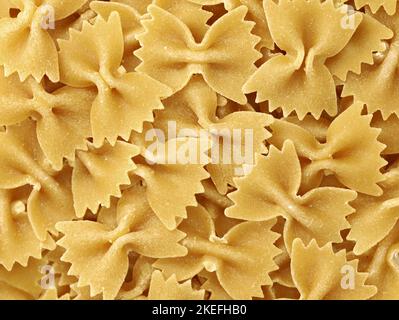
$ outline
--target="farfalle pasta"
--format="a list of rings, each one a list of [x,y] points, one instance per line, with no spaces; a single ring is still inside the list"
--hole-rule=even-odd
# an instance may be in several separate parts
[[[72,0],[68,1],[56,0],[41,0],[37,1],[31,0],[3,0],[1,4],[6,3],[10,9],[15,8],[21,12],[15,17],[2,17],[0,24],[0,65],[4,67],[5,73],[7,75],[17,72],[21,80],[25,79],[29,76],[33,76],[38,82],[46,75],[54,82],[59,81],[60,77],[58,62],[58,55],[56,45],[48,32],[49,29],[54,28],[51,24],[68,17],[74,13],[88,1],[86,0]]]
[[[398,59],[399,6],[394,0],[0,0],[0,300],[399,300],[399,100],[397,83]]]
[[[245,93],[257,92],[257,101],[269,100],[271,110],[281,107],[286,117],[294,111],[301,120],[308,112],[318,119],[323,111],[332,116],[337,114],[337,100],[333,75],[340,74],[344,75],[352,68],[348,63],[350,59],[354,60],[353,53],[357,59],[361,59],[357,52],[377,50],[379,48],[377,43],[377,48],[357,48],[354,44],[349,57],[342,53],[362,23],[362,14],[354,13],[350,26],[345,25],[348,16],[347,12],[335,7],[332,1],[280,0],[277,5],[273,0],[267,0],[264,2],[266,14],[273,39],[280,49],[284,50],[285,54],[278,54],[267,61],[253,74],[244,87]],[[387,38],[392,35],[391,31],[379,24],[379,40]],[[334,61],[333,71],[329,66],[328,60],[341,53],[344,62]],[[347,63],[346,69],[342,70],[343,66],[336,65]],[[360,64],[362,60],[352,62]],[[364,41],[369,44],[369,40]]]

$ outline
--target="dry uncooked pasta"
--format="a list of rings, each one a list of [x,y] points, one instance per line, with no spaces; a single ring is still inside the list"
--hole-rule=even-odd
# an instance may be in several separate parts
[[[399,300],[399,8],[396,0],[87,0],[0,0],[0,300],[163,300],[388,299]]]

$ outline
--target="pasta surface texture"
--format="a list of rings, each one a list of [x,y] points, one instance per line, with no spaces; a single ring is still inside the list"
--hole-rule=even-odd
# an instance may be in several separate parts
[[[0,300],[399,300],[399,2],[395,0],[0,0]]]

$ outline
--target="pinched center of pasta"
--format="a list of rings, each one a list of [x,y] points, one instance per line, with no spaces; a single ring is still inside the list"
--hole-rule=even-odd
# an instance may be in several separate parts
[[[123,66],[120,66],[116,71],[115,73],[110,72],[108,68],[104,67],[105,68],[101,67],[100,68],[99,72],[97,72],[93,73],[92,78],[93,83],[95,84],[97,88],[100,92],[104,92],[111,91],[117,89],[121,87],[121,83],[117,80],[128,72],[126,70]]]
[[[15,19],[19,19],[18,20],[21,26],[25,26],[27,28],[37,29],[36,28],[48,29],[48,22],[54,22],[55,18],[54,13],[54,8],[47,4],[43,4],[43,1],[40,1],[40,3],[35,3],[29,0],[24,0],[20,5],[12,9],[16,9],[20,11],[16,16]]]

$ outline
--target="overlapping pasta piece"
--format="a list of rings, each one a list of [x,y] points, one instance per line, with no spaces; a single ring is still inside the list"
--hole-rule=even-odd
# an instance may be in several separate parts
[[[324,245],[329,242],[342,242],[341,231],[351,226],[345,218],[355,210],[347,203],[356,198],[356,192],[347,189],[331,187],[321,187],[313,189],[303,195],[298,195],[301,179],[301,166],[294,145],[291,141],[287,141],[283,146],[281,151],[274,147],[270,148],[268,157],[258,156],[256,164],[250,173],[246,177],[236,179],[237,190],[228,195],[235,204],[226,210],[226,216],[252,221],[266,221],[281,216],[286,220],[283,233],[286,248],[290,254],[293,240],[298,237],[307,244],[314,238],[319,244]],[[329,221],[328,225],[325,221]]]
[[[399,152],[399,139],[396,138],[399,136],[399,119],[397,115],[394,114],[384,121],[380,113],[374,113],[372,121],[370,126],[376,127],[381,129],[380,136],[379,134],[378,140],[386,146],[386,147],[382,152],[383,155],[398,154]]]
[[[221,238],[215,235],[214,223],[208,212],[203,207],[189,208],[188,219],[179,224],[179,229],[188,235],[181,243],[188,249],[188,254],[183,257],[177,258],[158,259],[153,266],[162,270],[167,278],[176,273],[176,280],[181,281],[192,278],[203,270],[210,272],[215,272],[218,280],[223,289],[234,299],[250,299],[254,297],[263,297],[261,286],[271,284],[271,280],[268,274],[277,268],[273,259],[280,251],[273,245],[278,235],[270,230],[275,220],[263,222],[245,222],[237,225],[231,229]]]
[[[6,77],[16,71],[21,79],[24,80],[31,75],[39,82],[46,74],[54,83],[60,80],[59,74],[57,50],[55,43],[47,30],[54,28],[57,21],[66,18],[71,15],[84,5],[87,0],[71,0],[67,1],[57,0],[41,0],[35,1],[33,0],[17,1],[8,2],[10,7],[21,11],[16,17],[3,17],[0,21],[0,66],[4,67]],[[41,63],[34,63],[37,61]]]
[[[37,238],[41,241],[45,241],[49,233],[55,233],[56,231],[54,226],[56,222],[71,220],[76,218],[75,212],[73,206],[71,188],[71,169],[67,167],[60,171],[53,171],[42,151],[36,138],[34,121],[28,120],[24,122],[14,126],[7,127],[6,132],[0,132],[0,142],[2,146],[0,161],[0,166],[2,170],[0,174],[0,189],[14,191],[19,188],[26,186],[30,186],[31,190],[28,196],[26,206],[26,210],[29,221]],[[25,204],[19,202],[15,210],[25,212]]]
[[[131,279],[124,283],[118,295],[118,299],[126,300],[139,299],[144,297],[144,293],[149,289],[152,276],[155,270],[152,264],[154,263],[155,259],[142,256],[137,256],[132,260],[134,260],[133,265],[131,262],[130,265],[132,270],[131,273]]]
[[[176,279],[176,276],[174,275],[169,278],[165,280],[161,272],[159,271],[154,271],[152,275],[151,282],[149,289],[148,298],[150,300],[203,300],[205,292],[204,290],[195,290],[192,288],[191,281],[189,280],[183,283],[179,284]]]
[[[95,214],[100,206],[110,207],[110,196],[121,197],[120,185],[130,185],[129,172],[136,168],[131,159],[139,154],[139,148],[129,143],[117,141],[113,148],[108,142],[98,149],[91,145],[87,151],[77,151],[75,163],[72,176],[72,190],[74,201],[74,207],[78,217],[83,217],[88,209]]]
[[[354,1],[357,9],[362,8],[366,6],[370,8],[373,13],[377,12],[382,6],[386,12],[390,15],[392,15],[396,12],[397,4],[397,0],[356,0]]]
[[[374,197],[362,194],[359,194],[358,198],[351,204],[357,211],[348,218],[351,224],[351,229],[348,236],[348,239],[356,242],[355,246],[353,250],[355,254],[359,255],[363,254],[383,240],[393,229],[399,219],[399,192],[398,188],[399,182],[399,162],[394,163],[384,175],[384,181],[380,183],[383,193],[378,197]]]
[[[253,23],[243,20],[248,10],[242,6],[225,15],[212,25],[200,42],[196,42],[188,26],[172,14],[157,6],[151,5],[149,11],[151,18],[142,22],[146,31],[138,37],[142,48],[134,53],[143,61],[137,70],[144,72],[172,88],[174,93],[185,87],[194,74],[201,74],[209,86],[218,93],[238,103],[246,103],[246,96],[242,93],[241,88],[248,78],[256,69],[254,64],[261,56],[254,48],[259,39],[251,34]]]
[[[149,204],[163,224],[170,230],[175,229],[181,220],[187,217],[186,207],[198,205],[195,196],[204,191],[201,181],[209,178],[209,174],[204,167],[209,161],[207,154],[201,154],[209,149],[207,139],[195,137],[175,137],[169,140],[164,136],[157,136],[151,125],[146,125],[144,132],[148,134],[147,139],[143,135],[133,134],[131,138],[132,142],[140,147],[140,155],[134,158],[136,169],[131,172],[131,180],[139,178],[145,186],[146,194]]]
[[[367,281],[368,284],[376,286],[378,290],[376,295],[372,298],[378,300],[398,300],[399,298],[398,290],[399,286],[399,223],[397,223],[391,230],[387,236],[370,252],[363,256],[364,264],[368,265],[365,269],[370,275]]]
[[[254,28],[253,33],[261,38],[261,40],[258,46],[260,49],[265,47],[269,49],[273,49],[274,45],[273,41],[271,37],[265,14],[263,7],[263,0],[199,0],[188,0],[202,5],[206,5],[211,6],[219,4],[224,4],[225,8],[230,11],[242,5],[247,6],[248,10],[247,19],[256,23]]]
[[[357,260],[347,261],[345,251],[341,251],[335,254],[330,243],[320,248],[314,240],[305,246],[299,239],[295,239],[293,244],[291,268],[294,281],[301,295],[300,299],[315,300],[362,300],[369,299],[377,293],[377,287],[365,284],[368,274],[366,273],[359,273],[357,270]]]
[[[351,74],[344,85],[342,96],[353,96],[355,100],[366,104],[369,112],[373,113],[380,110],[384,121],[392,114],[399,116],[399,96],[398,77],[397,72],[399,56],[398,36],[399,28],[399,11],[390,17],[382,8],[373,17],[393,31],[394,36],[390,40],[385,43],[385,48],[375,53],[373,65],[364,65],[360,75]]]
[[[75,149],[87,149],[86,144],[86,140],[91,137],[90,114],[90,107],[95,97],[95,92],[90,89],[82,89],[65,86],[51,92],[46,91],[43,85],[30,78],[21,83],[15,74],[5,78],[2,67],[0,69],[0,125],[12,125],[22,123],[28,118],[32,119],[36,122],[35,129],[38,142],[44,154],[55,170],[60,170],[63,166],[63,159],[74,160]]]
[[[0,300],[122,300],[339,299],[399,299],[399,100],[397,83],[399,14],[397,0],[0,0]]]
[[[5,267],[0,266],[0,300],[33,300],[39,298],[42,290],[40,284],[40,280],[43,275],[40,270],[44,263],[40,260],[34,259],[30,259],[28,265],[24,267],[20,265],[15,265],[13,269],[9,271],[4,268]]]
[[[31,188],[25,186],[11,190],[0,189],[0,265],[10,271],[16,263],[26,267],[29,259],[31,258],[41,259],[43,249],[54,249],[55,244],[51,237],[47,236],[46,240],[42,241],[37,238],[29,220],[26,206]]]
[[[243,88],[246,93],[257,92],[257,102],[268,100],[270,111],[281,108],[285,117],[294,111],[301,120],[308,112],[318,119],[324,111],[334,117],[337,113],[337,99],[333,74],[345,78],[347,71],[356,71],[362,62],[370,62],[368,58],[375,49],[381,47],[379,40],[388,38],[392,35],[390,31],[369,17],[365,18],[361,13],[355,12],[350,18],[347,11],[335,7],[332,0],[322,2],[318,0],[281,0],[276,3],[272,0],[266,0],[264,4],[268,23],[273,40],[284,53],[273,56],[254,73]],[[329,62],[328,59],[336,56],[342,51],[340,58]],[[356,31],[361,25],[360,35],[355,36]],[[352,19],[348,27],[346,19]],[[365,34],[363,30],[374,30]],[[369,41],[363,41],[366,36]]]
[[[120,15],[116,12],[112,12],[107,21],[100,16],[97,17],[93,26],[85,22],[81,31],[71,30],[69,40],[59,40],[60,52],[59,51],[61,81],[70,86],[80,88],[92,88],[97,89],[97,95],[91,107],[91,115],[90,115],[94,147],[100,147],[106,138],[111,145],[115,145],[118,135],[127,140],[133,130],[142,132],[144,121],[153,121],[153,110],[164,108],[159,98],[164,98],[170,94],[169,88],[143,74],[135,72],[127,72],[121,65],[124,49],[123,34]]]
[[[195,75],[184,89],[164,101],[165,109],[156,113],[154,126],[164,132],[170,131],[175,125],[177,134],[199,136],[208,135],[213,143],[209,153],[211,160],[206,167],[219,192],[223,194],[227,194],[229,186],[234,186],[233,177],[243,175],[243,164],[252,165],[256,153],[268,153],[265,144],[266,139],[270,137],[270,133],[265,128],[273,122],[273,117],[262,113],[247,111],[232,112],[221,118],[217,116],[217,95],[207,85],[201,77]]]
[[[299,156],[304,161],[303,172],[302,191],[307,191],[319,185],[326,171],[333,175],[344,185],[356,191],[372,195],[378,195],[383,192],[378,185],[384,178],[380,170],[387,162],[380,156],[385,146],[377,140],[380,130],[370,126],[372,115],[362,115],[363,104],[356,103],[342,113],[332,121],[327,130],[325,143],[321,143],[308,131],[299,126],[286,121],[276,121],[271,126],[273,132],[269,142],[278,147],[282,146],[287,139],[293,141]]]
[[[116,297],[125,279],[128,269],[128,254],[132,251],[148,257],[161,258],[184,256],[187,252],[186,248],[178,242],[184,238],[184,233],[178,230],[168,231],[162,224],[151,209],[146,199],[144,188],[137,185],[124,191],[121,199],[112,205],[110,209],[102,209],[98,222],[84,221],[78,221],[64,222],[57,224],[57,229],[65,235],[57,243],[66,249],[61,259],[72,264],[68,274],[79,276],[78,287],[90,286],[90,292],[91,296],[103,293],[104,299],[112,299]]]

